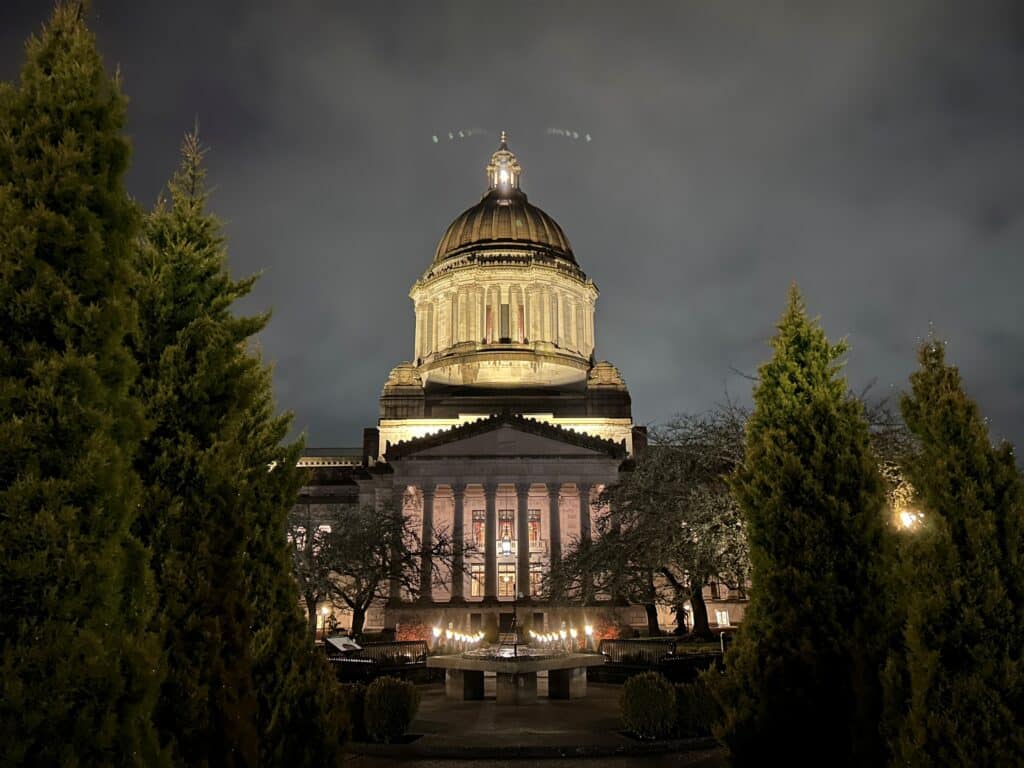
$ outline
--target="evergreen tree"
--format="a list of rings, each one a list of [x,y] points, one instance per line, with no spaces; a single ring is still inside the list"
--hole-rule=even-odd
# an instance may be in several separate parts
[[[879,674],[884,652],[880,639],[886,612],[881,587],[885,489],[869,444],[869,433],[860,402],[848,395],[839,360],[846,345],[830,343],[816,322],[808,318],[795,285],[772,344],[774,359],[761,366],[754,396],[755,408],[747,426],[745,458],[732,483],[745,518],[752,565],[752,597],[735,644],[727,654],[725,674],[716,685],[725,715],[718,733],[731,750],[735,765],[772,763],[850,765],[876,764],[884,758],[878,729],[881,701]]]
[[[256,523],[248,551],[248,579],[255,611],[253,647],[254,680],[258,696],[258,723],[261,734],[261,765],[315,766],[336,764],[348,728],[347,711],[341,691],[323,654],[314,652],[299,610],[297,584],[291,570],[290,545],[286,542],[287,519],[304,479],[296,467],[302,448],[297,443],[281,448],[289,427],[288,417],[274,416],[269,371],[264,369],[264,383],[256,393],[248,421],[246,445],[251,457],[251,470],[239,490],[240,505],[253,512]]]
[[[219,221],[206,211],[207,194],[198,137],[194,132],[185,138],[182,165],[169,183],[169,199],[159,203],[146,222],[146,241],[138,259],[140,327],[135,346],[142,372],[141,387],[155,429],[140,453],[139,469],[147,483],[147,505],[139,530],[152,545],[161,602],[161,624],[169,671],[156,715],[163,737],[175,745],[176,758],[185,764],[302,765],[335,761],[347,725],[336,699],[337,686],[321,655],[315,656],[298,612],[296,585],[291,576],[285,521],[303,480],[296,466],[302,445],[284,443],[291,418],[274,414],[269,370],[246,347],[251,337],[265,326],[268,316],[238,317],[231,312],[234,302],[249,292],[255,280],[231,280]]]
[[[906,469],[924,520],[919,528],[908,532],[904,555],[903,581],[908,604],[903,647],[889,665],[903,668],[904,715],[892,744],[898,765],[1020,765],[1024,756],[1024,497],[1011,446],[992,447],[986,425],[973,402],[964,393],[958,369],[945,363],[944,344],[931,338],[919,350],[920,367],[911,377],[912,392],[901,401],[903,415],[920,448]]]
[[[122,186],[130,149],[122,134],[126,104],[116,81],[107,76],[79,3],[59,4],[39,36],[30,39],[19,85],[0,85],[0,677],[0,737],[6,762],[45,765],[158,764],[162,759],[150,720],[159,680],[157,640],[149,631],[153,586],[145,550],[131,532],[141,491],[131,462],[145,425],[141,407],[129,390],[137,371],[123,340],[134,321],[129,292],[132,253],[138,233],[139,215]]]
[[[224,246],[218,221],[205,211],[206,195],[198,138],[193,132],[184,139],[182,165],[168,184],[169,200],[162,199],[145,223],[146,237],[137,257],[139,329],[133,344],[140,369],[139,389],[153,429],[138,454],[137,469],[146,486],[145,503],[136,529],[150,547],[159,596],[159,626],[167,661],[167,676],[162,687],[155,718],[163,740],[173,746],[176,761],[189,765],[254,765],[257,760],[256,695],[253,684],[250,628],[255,614],[246,586],[245,560],[253,522],[237,501],[238,479],[250,458],[244,447],[248,405],[263,376],[257,360],[245,354],[240,345],[263,325],[263,318],[238,318],[229,311],[233,302],[248,292],[254,280],[232,281],[226,268]]]

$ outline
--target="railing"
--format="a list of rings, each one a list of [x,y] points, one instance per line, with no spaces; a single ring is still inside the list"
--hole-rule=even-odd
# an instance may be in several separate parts
[[[425,662],[428,652],[426,641],[393,641],[391,642],[369,643],[363,646],[362,650],[353,653],[351,657],[372,661],[383,666],[396,666]]]
[[[598,649],[608,662],[601,667],[588,668],[588,678],[596,682],[606,682],[621,683],[631,676],[647,670],[656,670],[673,682],[690,682],[703,670],[713,666],[721,666],[721,653],[676,653],[676,640],[604,640],[600,642]]]
[[[675,640],[656,640],[646,641],[624,640],[601,640],[598,650],[610,663],[623,664],[655,665],[675,654]]]
[[[345,655],[340,654],[328,656],[339,680],[343,682],[368,681],[381,675],[395,675],[403,677],[420,675],[430,677],[425,665],[428,651],[426,641],[393,641],[393,642],[366,643],[361,650]]]

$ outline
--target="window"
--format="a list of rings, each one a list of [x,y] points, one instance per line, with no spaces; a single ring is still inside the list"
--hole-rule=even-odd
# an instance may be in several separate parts
[[[715,610],[716,619],[716,623],[720,626],[730,626],[730,621],[729,614],[728,610]]]
[[[330,525],[320,525],[314,535],[312,545],[312,549],[314,556],[318,555],[322,549],[324,543],[330,535],[332,530]]]
[[[539,509],[529,509],[528,516],[529,542],[532,547],[540,544],[541,536],[541,521]]]
[[[535,597],[539,595],[540,597],[543,579],[543,573],[541,563],[531,563],[530,570],[530,594]]]
[[[515,540],[513,523],[514,519],[514,510],[499,510],[498,515],[498,540],[501,541],[505,539],[511,541]]]
[[[510,311],[509,304],[505,303],[500,305],[500,337],[501,341],[509,341],[511,336],[510,327]]]
[[[521,343],[525,342],[526,338],[525,333],[525,308],[521,302],[517,308],[518,325],[517,332],[517,341]]]
[[[484,586],[485,574],[483,564],[470,564],[470,575],[471,586],[470,593],[471,597],[483,597],[485,590]]]
[[[498,564],[498,597],[516,597],[516,576],[514,564]]]
[[[472,510],[472,539],[475,546],[479,552],[483,552],[485,549],[486,514],[484,510]]]
[[[558,304],[557,297],[553,296],[551,298],[550,308],[551,342],[557,345],[560,341],[558,317]]]

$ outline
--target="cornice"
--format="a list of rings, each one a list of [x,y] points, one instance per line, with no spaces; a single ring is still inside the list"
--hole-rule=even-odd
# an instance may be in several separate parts
[[[528,434],[532,434],[603,453],[613,458],[626,459],[626,446],[614,441],[571,430],[546,422],[523,416],[507,410],[488,417],[456,426],[444,431],[396,443],[388,447],[385,457],[386,461],[402,458],[414,453],[489,432],[504,426],[509,426]]]

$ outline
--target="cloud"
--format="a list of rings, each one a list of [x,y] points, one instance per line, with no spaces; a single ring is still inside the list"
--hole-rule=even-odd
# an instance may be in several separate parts
[[[278,3],[169,4],[99,2],[95,26],[108,62],[120,62],[129,95],[135,162],[129,184],[141,201],[150,202],[173,167],[180,135],[198,113],[209,145],[214,206],[227,222],[232,267],[239,275],[264,270],[247,310],[275,309],[260,345],[275,365],[276,394],[314,445],[358,444],[362,427],[376,420],[376,399],[389,368],[412,355],[413,317],[407,289],[428,265],[446,224],[483,193],[483,168],[503,127],[523,166],[523,190],[563,226],[582,266],[602,289],[597,318],[598,356],[616,362],[631,387],[637,422],[660,421],[678,411],[699,411],[730,394],[748,397],[750,384],[732,370],[755,371],[794,278],[832,337],[848,336],[852,346],[847,372],[855,389],[876,378],[879,392],[900,389],[914,366],[914,346],[933,320],[949,340],[949,350],[998,435],[1024,440],[1024,419],[1016,403],[1024,371],[1019,290],[1024,274],[1024,93],[1017,85],[1024,66],[1024,13],[1012,2],[715,3],[519,3],[504,9],[473,3],[351,4],[300,2],[283,14]],[[20,40],[40,23],[38,3],[18,0],[0,12],[0,77],[15,74]],[[454,126],[483,126],[495,134],[433,143]],[[554,126],[591,134],[593,142],[573,141],[547,133]]]

